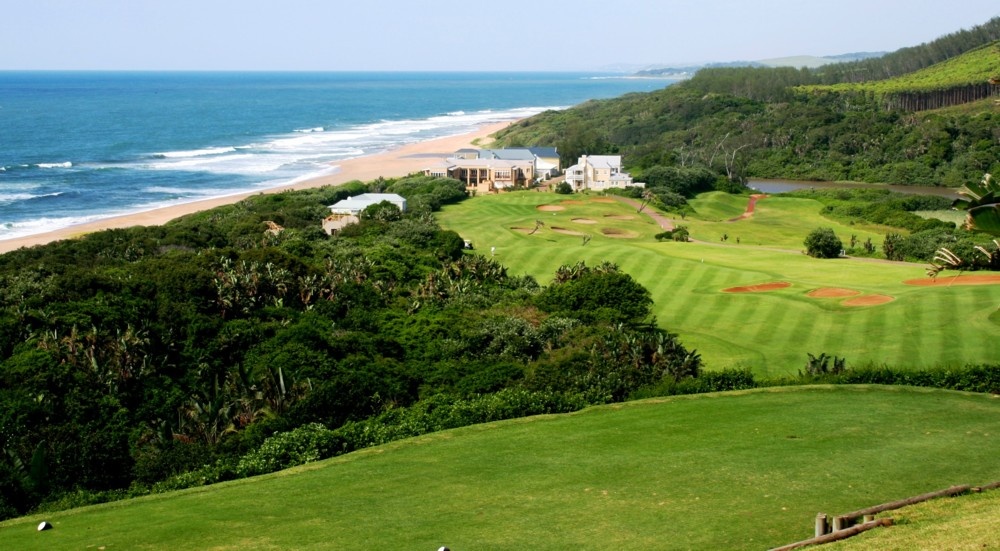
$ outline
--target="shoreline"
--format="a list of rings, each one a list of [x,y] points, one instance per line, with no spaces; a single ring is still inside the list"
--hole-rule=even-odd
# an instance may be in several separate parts
[[[272,188],[201,200],[88,222],[42,233],[4,240],[0,240],[0,254],[26,247],[41,245],[62,240],[78,238],[98,231],[139,226],[153,226],[165,224],[171,220],[193,213],[235,203],[252,196],[333,185],[337,185],[356,180],[368,182],[380,177],[391,178],[401,177],[422,170],[438,159],[443,159],[466,147],[479,147],[485,144],[476,143],[518,121],[506,121],[482,126],[471,132],[432,139],[405,145],[396,149],[341,161],[336,164],[336,172]]]

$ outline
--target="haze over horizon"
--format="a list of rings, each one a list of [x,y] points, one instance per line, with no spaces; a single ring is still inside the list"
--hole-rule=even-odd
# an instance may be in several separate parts
[[[620,0],[614,4],[594,0],[508,1],[491,5],[439,0],[416,3],[388,0],[336,5],[318,0],[287,0],[279,5],[265,0],[169,1],[90,0],[78,2],[36,0],[7,5],[5,30],[0,35],[0,70],[271,70],[294,71],[523,71],[594,70],[605,67],[703,63],[889,51],[920,44],[986,22],[1000,14],[996,1],[970,0],[945,10],[939,1],[920,0],[875,2],[858,0],[821,3],[781,0],[748,3],[738,0],[680,0],[658,3],[641,0]]]

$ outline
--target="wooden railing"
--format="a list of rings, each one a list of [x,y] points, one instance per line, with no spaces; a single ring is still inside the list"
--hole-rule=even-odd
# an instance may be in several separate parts
[[[982,491],[1000,488],[1000,481],[977,487],[967,485],[961,485],[904,499],[886,503],[839,515],[830,518],[824,513],[817,514],[815,522],[815,537],[775,548],[770,551],[784,551],[828,543],[848,538],[874,528],[882,526],[891,526],[895,521],[891,518],[875,518],[876,514],[897,509],[932,499],[957,495],[972,492],[977,493]],[[859,525],[858,519],[863,520]]]

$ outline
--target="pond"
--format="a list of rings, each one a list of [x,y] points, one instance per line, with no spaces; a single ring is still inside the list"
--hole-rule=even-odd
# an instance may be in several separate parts
[[[940,196],[955,199],[959,198],[955,189],[939,187],[857,183],[846,183],[815,181],[773,180],[750,179],[747,184],[750,188],[764,193],[777,194],[802,189],[814,188],[819,189],[885,189],[902,193]]]

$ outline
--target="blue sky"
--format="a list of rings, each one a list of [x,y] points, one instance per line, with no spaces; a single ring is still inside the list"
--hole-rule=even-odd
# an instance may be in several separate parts
[[[799,55],[819,56],[864,51],[887,51],[914,45],[1000,17],[1000,4],[995,0],[965,0],[948,5],[940,0],[606,0],[507,0],[495,3],[448,0],[17,0],[5,3],[0,37],[0,70],[597,70],[616,64],[675,64],[766,59]]]

